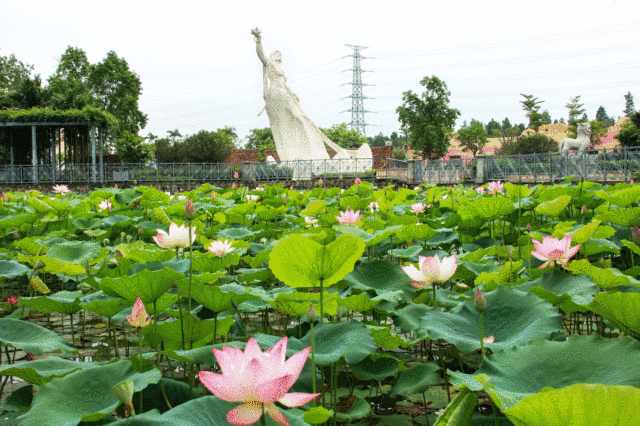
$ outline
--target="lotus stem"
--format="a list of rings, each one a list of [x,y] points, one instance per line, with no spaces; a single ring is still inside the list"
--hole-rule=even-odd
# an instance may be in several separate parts
[[[479,312],[480,333],[480,337],[481,351],[482,356],[481,360],[480,367],[481,368],[483,364],[485,356],[484,340],[483,331],[483,312]]]
[[[317,393],[316,373],[315,350],[315,344],[314,325],[312,320],[310,323],[311,343],[312,351],[311,349],[312,371],[312,379],[313,393]],[[317,397],[313,400],[314,402],[314,406],[317,406]]]
[[[192,280],[192,236],[191,219],[188,220],[189,240],[189,266],[188,289],[188,315],[191,316],[191,306],[192,298],[191,300]],[[192,345],[193,333],[193,328],[191,322],[189,322],[189,349],[193,349]]]

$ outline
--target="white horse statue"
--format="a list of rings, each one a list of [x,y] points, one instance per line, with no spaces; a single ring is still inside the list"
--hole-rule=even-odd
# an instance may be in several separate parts
[[[577,127],[577,139],[567,138],[562,141],[561,146],[561,152],[565,152],[572,148],[578,148],[578,154],[582,154],[585,149],[587,148],[590,143],[590,123],[579,123]]]

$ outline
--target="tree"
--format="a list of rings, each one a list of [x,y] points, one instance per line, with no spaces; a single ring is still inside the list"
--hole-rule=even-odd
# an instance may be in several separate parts
[[[343,148],[359,148],[363,143],[367,143],[368,139],[355,130],[349,130],[346,123],[342,123],[338,125],[334,125],[327,129],[325,128],[320,128],[321,131],[332,141]]]
[[[386,142],[386,141],[390,140],[390,138],[386,136],[385,137],[381,131],[379,134],[374,137],[370,139],[370,145],[373,147],[381,147],[385,146]]]
[[[436,77],[436,76],[422,78],[420,83],[426,90],[421,97],[409,90],[403,93],[403,104],[396,109],[403,129],[408,131],[410,144],[413,148],[420,151],[424,159],[436,159],[445,155],[448,149],[451,132],[460,113],[457,109],[449,108],[449,98],[450,94],[445,83]]]
[[[8,57],[4,56],[0,56],[0,96],[4,95],[17,90],[22,80],[28,78],[33,70],[33,66],[31,65],[25,64],[15,58],[14,54],[12,54]]]
[[[135,134],[147,124],[147,116],[138,109],[138,100],[142,90],[140,79],[134,72],[130,71],[127,63],[123,58],[119,58],[115,52],[110,51],[102,62],[92,67],[89,77],[89,83],[99,108],[110,113],[115,116],[118,122],[112,134],[116,139],[126,132]]]
[[[557,152],[559,148],[557,142],[545,135],[537,134],[529,134],[531,135],[522,136],[502,144],[500,148],[496,151],[496,155],[507,155],[528,154],[552,152]]]
[[[495,120],[492,118],[488,124],[486,126],[486,131],[487,135],[493,135],[497,133],[494,131],[500,131],[501,127],[500,123]]]
[[[577,96],[570,98],[570,102],[564,106],[569,110],[568,123],[568,132],[567,137],[572,138],[577,138],[577,124],[581,122],[586,122],[588,121],[586,117],[578,118],[580,114],[584,114],[586,110],[582,107],[585,105],[580,103],[580,96]]]
[[[96,104],[95,99],[91,93],[91,88],[89,85],[89,78],[92,68],[88,60],[85,52],[81,49],[69,46],[65,52],[61,57],[56,71],[48,80],[47,91],[51,106],[58,109],[81,109],[86,106]]]
[[[471,126],[458,130],[458,139],[461,143],[462,147],[462,151],[471,151],[474,157],[478,154],[482,153],[484,146],[488,143],[487,134],[482,123],[474,120],[472,120]]]
[[[614,137],[619,140],[621,146],[625,147],[629,147],[640,146],[640,112],[635,112],[629,115],[630,121],[623,124],[622,128],[619,134]]]
[[[596,113],[596,117],[595,120],[601,123],[604,128],[607,128],[612,126],[615,122],[613,119],[608,116],[603,106],[600,106]]]
[[[539,101],[538,98],[534,98],[533,95],[527,95],[521,94],[526,100],[520,102],[523,106],[523,108],[526,112],[525,116],[529,117],[529,127],[533,129],[537,133],[539,128],[542,124],[542,114],[539,113],[540,105],[543,101]]]
[[[590,148],[597,145],[601,142],[601,138],[607,133],[607,127],[604,126],[602,122],[597,120],[590,121]]]
[[[124,163],[145,163],[152,158],[154,151],[154,145],[144,144],[145,138],[141,137],[136,134],[126,131],[124,131],[115,141],[116,152],[117,152]]]
[[[184,142],[187,148],[188,157],[186,162],[220,163],[224,162],[235,147],[233,135],[229,133],[229,128],[227,127],[213,132],[202,130],[195,134],[186,138]]]
[[[630,117],[634,112],[635,111],[633,97],[629,91],[628,94],[624,95],[625,101],[625,106],[624,115],[628,117]]]
[[[170,138],[159,138],[154,141],[155,149],[154,157],[157,163],[168,163],[175,162],[175,158],[173,158],[173,150],[171,144]]]
[[[267,127],[262,129],[252,129],[247,137],[247,141],[245,147],[247,149],[274,149],[276,148],[271,128]]]
[[[551,124],[552,121],[551,118],[550,114],[547,109],[541,115],[541,121],[543,125],[547,124]]]
[[[171,145],[175,144],[178,139],[178,138],[182,138],[182,136],[179,131],[180,130],[177,129],[173,130],[167,131],[170,142],[171,140]]]

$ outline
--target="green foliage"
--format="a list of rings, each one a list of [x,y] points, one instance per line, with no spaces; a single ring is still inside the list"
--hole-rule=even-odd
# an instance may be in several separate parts
[[[170,137],[155,140],[155,158],[158,163],[223,163],[235,147],[236,134],[233,128],[225,127],[214,132],[203,130],[194,135],[189,136],[183,140],[176,140],[177,136],[181,136],[178,131],[170,131]]]
[[[133,134],[127,131],[120,134],[115,143],[117,153],[118,153],[123,163],[145,163],[152,158],[155,147],[152,145],[145,143],[145,138],[137,136],[137,134]]]
[[[31,72],[33,71],[33,66],[24,63],[16,59],[13,53],[9,56],[0,56],[0,96],[8,93],[17,90],[21,81],[29,77]]]
[[[104,128],[108,128],[116,124],[116,119],[113,115],[92,107],[86,107],[81,110],[59,110],[47,108],[35,108],[27,110],[0,110],[0,122],[80,122],[93,126]]]
[[[552,139],[544,135],[536,134],[521,136],[515,139],[508,140],[496,151],[496,155],[507,155],[528,154],[539,153],[556,152],[559,150],[558,143]]]
[[[602,125],[605,129],[612,126],[615,122],[615,120],[614,120],[608,116],[603,106],[600,106],[596,113],[596,118],[594,119],[602,124]],[[593,127],[593,123],[592,121],[592,125]]]
[[[359,148],[363,143],[367,143],[368,139],[355,130],[348,130],[345,122],[338,125],[334,125],[327,129],[321,127],[320,129],[328,138],[343,148]]]
[[[630,117],[634,112],[635,111],[633,97],[629,91],[625,96],[624,94],[625,102],[625,108],[624,112],[625,116],[629,116]]]
[[[640,146],[640,110],[639,112],[630,113],[630,122],[626,122],[623,126],[619,134],[614,137],[620,141],[621,146],[625,147],[629,147]]]
[[[271,128],[267,127],[268,128],[257,129],[251,129],[249,134],[247,137],[247,141],[245,147],[247,149],[274,149],[276,148]]]
[[[426,90],[421,97],[409,90],[403,93],[403,104],[396,109],[403,127],[408,133],[411,146],[420,151],[424,159],[436,159],[445,155],[449,146],[450,134],[460,113],[457,109],[448,108],[450,94],[444,81],[433,76],[423,78],[420,83]]]
[[[458,132],[458,140],[460,140],[462,147],[462,151],[471,151],[475,157],[477,155],[483,153],[483,147],[488,143],[486,132],[482,123],[472,120],[471,126],[462,128]]]

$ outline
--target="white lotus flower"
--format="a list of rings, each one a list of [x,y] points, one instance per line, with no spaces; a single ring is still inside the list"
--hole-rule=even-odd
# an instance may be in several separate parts
[[[164,248],[174,249],[175,247],[184,248],[189,247],[189,228],[182,225],[178,228],[177,224],[172,222],[169,227],[169,231],[168,235],[164,230],[157,229],[158,234],[152,238],[160,246]],[[191,244],[195,241],[196,237],[195,230],[196,232],[196,227],[191,227]]]
[[[218,240],[214,241],[211,241],[210,245],[207,248],[207,250],[219,257],[222,257],[229,253],[230,253],[236,249],[232,247],[232,241],[227,240],[221,241],[223,240]]]

